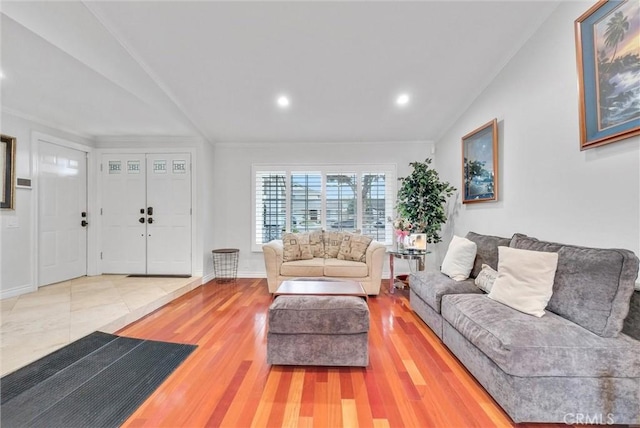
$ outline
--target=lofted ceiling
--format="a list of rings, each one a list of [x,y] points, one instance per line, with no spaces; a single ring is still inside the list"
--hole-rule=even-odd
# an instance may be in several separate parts
[[[1,103],[4,111],[90,137],[180,135],[199,136],[210,142],[399,141],[434,140],[446,130],[553,11],[559,2],[529,1],[328,2],[100,1],[1,2]],[[287,109],[278,108],[274,100],[285,93],[292,102]],[[411,98],[405,107],[396,106],[395,97],[406,92]]]

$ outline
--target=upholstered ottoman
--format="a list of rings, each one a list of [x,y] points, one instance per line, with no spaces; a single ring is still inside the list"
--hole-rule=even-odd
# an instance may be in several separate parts
[[[311,295],[289,296],[277,296],[268,311],[267,364],[280,365],[347,366],[368,366],[368,358],[369,309],[364,298],[353,296],[329,296]]]

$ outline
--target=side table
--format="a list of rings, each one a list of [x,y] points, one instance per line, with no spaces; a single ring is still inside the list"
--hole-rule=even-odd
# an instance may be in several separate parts
[[[392,295],[395,291],[395,284],[394,261],[396,259],[404,259],[408,260],[410,269],[412,265],[411,261],[416,260],[416,271],[423,271],[424,269],[426,255],[430,252],[426,251],[413,251],[405,250],[401,251],[395,250],[391,250],[386,252],[389,256],[390,275],[389,284],[389,290]]]

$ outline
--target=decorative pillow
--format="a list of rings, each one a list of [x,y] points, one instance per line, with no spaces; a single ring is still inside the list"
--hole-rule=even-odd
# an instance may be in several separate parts
[[[348,260],[362,262],[366,262],[366,251],[373,238],[359,234],[354,234],[347,232],[345,232],[339,251],[337,258],[341,260]]]
[[[486,293],[489,293],[496,279],[498,272],[486,264],[482,264],[482,268],[479,274],[475,279],[475,285],[479,288]]]
[[[473,267],[477,249],[476,243],[468,239],[460,237],[454,235],[452,240],[449,246],[441,267],[441,272],[457,281],[461,281],[467,279],[469,276]]]
[[[553,252],[543,252],[519,249],[499,246],[498,274],[488,297],[522,312],[536,316],[541,318],[545,313],[545,309],[553,292],[553,286],[558,260],[558,254]]]
[[[323,234],[324,234],[323,230],[317,230],[309,233],[309,242],[311,247],[311,251],[314,258],[323,258],[325,253],[324,248],[324,239]]]
[[[324,235],[324,258],[337,258],[344,235],[347,232],[335,231],[325,231],[323,237]]]
[[[282,238],[284,250],[283,257],[284,262],[299,260],[304,260],[313,258],[309,241],[309,233],[284,233]]]

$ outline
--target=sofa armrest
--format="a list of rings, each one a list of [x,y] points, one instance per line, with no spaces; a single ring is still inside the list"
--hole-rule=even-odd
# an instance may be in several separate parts
[[[278,285],[278,278],[280,274],[280,269],[283,262],[283,244],[282,240],[272,240],[262,246],[268,284],[269,292],[274,293],[277,289]]]
[[[384,259],[386,252],[386,247],[383,243],[376,241],[372,241],[367,249],[365,256],[368,269],[368,273],[371,280],[372,287],[376,290],[375,294],[379,294],[382,272],[384,264]]]

